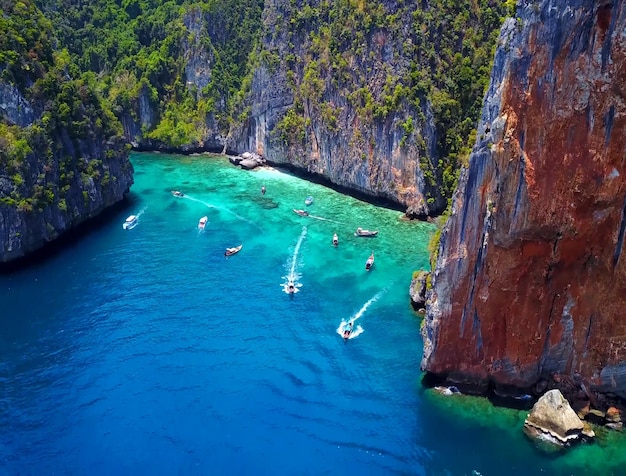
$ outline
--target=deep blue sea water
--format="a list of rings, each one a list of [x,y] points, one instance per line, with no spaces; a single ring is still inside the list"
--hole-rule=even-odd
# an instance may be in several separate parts
[[[427,244],[433,229],[429,224],[403,221],[399,212],[374,206],[275,170],[241,171],[222,158],[134,154],[135,182],[125,208],[71,246],[36,265],[0,277],[0,474],[118,474],[312,474],[520,475],[535,474],[626,474],[625,438],[614,432],[600,434],[599,442],[554,458],[542,455],[521,434],[525,412],[496,408],[483,399],[439,396],[422,388],[420,321],[409,307],[408,288],[412,272],[428,265]],[[345,343],[336,331],[341,322],[356,316],[363,333]],[[288,274],[296,274],[300,292],[292,296],[282,291]],[[379,230],[378,238],[357,238],[352,234],[358,226]],[[137,227],[123,231],[122,223],[129,214],[140,214]],[[239,254],[224,258],[224,249],[244,243]],[[369,273],[363,267],[372,250],[377,260]],[[307,208],[313,217],[303,218],[293,213],[293,208]],[[202,233],[196,226],[202,215],[210,220]],[[335,249],[330,242],[335,231],[341,243]],[[172,197],[170,190],[183,190],[185,198]],[[316,199],[310,207],[303,205],[307,194]]]

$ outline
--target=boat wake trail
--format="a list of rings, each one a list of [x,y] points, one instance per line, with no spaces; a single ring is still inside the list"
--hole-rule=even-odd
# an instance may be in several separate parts
[[[238,219],[246,222],[250,224],[258,229],[262,231],[262,228],[252,221],[243,217],[232,211],[226,208],[217,206],[202,200],[193,197],[188,195],[181,198],[186,198],[193,201],[201,204],[209,208],[226,212],[234,216]]]
[[[198,199],[195,198],[189,195],[184,195],[182,198],[190,200],[195,202],[200,203],[209,208],[217,209],[220,208],[216,206],[202,200]]]
[[[347,321],[343,319],[340,324],[336,331],[340,335],[345,338],[350,339],[354,338],[364,332],[364,330],[361,325],[354,325],[355,321],[356,321],[364,314],[366,310],[382,296],[386,290],[386,288],[379,292],[364,304],[358,312]],[[348,337],[345,337],[344,333],[348,328],[349,325],[352,325],[352,331],[350,332]]]
[[[309,215],[310,218],[313,218],[318,220],[325,221],[341,225],[345,225],[345,224],[334,220],[312,215]]]
[[[144,207],[137,213],[136,217],[139,218],[142,216],[147,209],[149,207],[146,207],[148,206]]]
[[[300,236],[295,247],[288,273],[287,275],[282,278],[288,280],[281,284],[284,292],[292,294],[298,292],[298,288],[299,288],[303,285],[297,281],[301,278],[301,274],[297,272],[298,257],[299,251],[303,241],[306,236],[308,227],[304,226]],[[291,290],[289,284],[292,283],[293,287]]]

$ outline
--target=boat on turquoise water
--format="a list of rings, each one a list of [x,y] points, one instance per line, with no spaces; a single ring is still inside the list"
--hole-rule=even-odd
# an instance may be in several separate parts
[[[123,229],[125,229],[125,230],[134,228],[137,225],[138,221],[138,217],[135,215],[130,215],[125,221],[123,224]]]
[[[368,271],[371,270],[374,264],[374,252],[372,251],[370,256],[367,260],[365,265],[365,269]]]
[[[305,210],[299,209],[293,209],[294,213],[298,214],[299,215],[304,217],[308,217],[309,216],[309,212]]]
[[[377,229],[374,231],[363,229],[359,227],[354,234],[355,236],[366,237],[375,237],[378,233]]]
[[[200,231],[204,230],[205,227],[207,222],[208,222],[208,218],[209,217],[205,216],[200,219],[198,224],[198,228]]]
[[[307,205],[307,206],[312,204],[313,202],[313,197],[311,196],[307,196],[305,200],[305,205]]]
[[[184,197],[184,193],[179,191],[171,191],[172,195],[176,197]]]
[[[287,284],[285,289],[288,294],[295,294],[297,291],[297,289],[294,282],[290,280]]]
[[[353,323],[354,322],[350,321],[344,326],[343,331],[343,338],[345,342],[350,336],[353,330]]]
[[[335,233],[333,236],[332,242],[333,246],[337,247],[339,242],[338,238],[338,235]]]
[[[226,247],[225,256],[231,256],[237,253],[241,250],[243,245],[241,244],[240,246],[227,248]]]

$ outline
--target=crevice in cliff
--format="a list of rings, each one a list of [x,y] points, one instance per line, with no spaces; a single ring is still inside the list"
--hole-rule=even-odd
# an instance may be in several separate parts
[[[464,307],[460,325],[460,335],[463,336],[465,326],[467,310],[472,308],[475,294],[476,284],[477,278],[481,270],[483,264],[484,256],[487,247],[488,231],[491,226],[491,219],[492,215],[490,211],[487,211],[484,219],[480,242],[481,246],[478,249],[478,251],[471,281],[472,284],[467,303]],[[477,316],[475,313],[473,325],[476,323]],[[481,349],[482,347],[482,336],[481,338]]]
[[[616,247],[613,258],[613,269],[616,266],[621,254],[623,244],[624,234],[626,227],[626,198],[625,196],[620,227]]]
[[[612,39],[616,21],[618,16],[615,11],[615,0],[611,0],[605,4],[598,7],[597,14],[598,23],[601,29],[606,30],[604,33],[604,41],[602,45],[601,55],[602,63],[602,72],[605,72],[608,62],[612,45]]]
[[[525,182],[524,178],[525,170],[525,164],[523,159],[520,155],[520,166],[519,173],[518,186],[516,192],[514,208],[513,213],[513,217],[516,217],[519,211],[520,204],[522,203],[522,199],[523,187]]]
[[[474,316],[472,326],[472,333],[476,340],[476,351],[478,359],[482,359],[483,355],[482,348],[483,350],[483,342],[481,328],[481,323],[478,314],[476,310],[474,310]]]
[[[590,338],[592,327],[595,315],[592,313],[589,318],[588,326],[582,351],[584,356],[587,350],[587,346]]]
[[[615,113],[615,106],[611,105],[604,118],[605,134],[605,147],[608,147],[613,126]]]
[[[550,306],[548,322],[544,345],[540,361],[539,368],[539,375],[542,376],[546,359],[549,354],[550,340],[552,327],[554,323],[554,309],[556,301],[560,294],[555,294],[552,299],[551,306]]]

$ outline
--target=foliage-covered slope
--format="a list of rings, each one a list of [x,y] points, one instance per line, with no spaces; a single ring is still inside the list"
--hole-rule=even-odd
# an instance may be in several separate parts
[[[0,35],[0,230],[0,262],[17,257],[52,239],[72,225],[92,216],[121,198],[132,182],[132,172],[119,121],[103,105],[95,91],[93,74],[81,75],[66,50],[53,50],[55,40],[51,23],[44,17],[31,0],[13,1],[1,0]]]
[[[315,126],[329,135],[346,126],[339,116],[356,113],[360,124],[370,124],[379,132],[357,136],[354,143],[365,150],[383,134],[399,134],[404,156],[411,157],[418,174],[407,186],[420,188],[429,201],[445,204],[454,187],[459,166],[467,156],[472,143],[483,93],[488,81],[495,41],[501,20],[513,9],[513,0],[434,0],[430,2],[341,0],[239,0],[171,0],[167,1],[145,0],[38,0],[81,72],[95,72],[99,90],[122,121],[126,137],[140,147],[186,149],[215,149],[226,144],[225,137],[239,126],[245,134],[254,134],[247,123],[251,111],[259,107],[254,78],[262,67],[271,80],[287,73],[290,106],[276,123],[269,124],[277,153],[292,155],[307,155],[312,151],[309,143],[299,147],[303,137],[314,135]],[[390,149],[384,147],[370,157],[379,163]],[[332,98],[337,96],[347,99],[348,112]]]
[[[260,28],[262,1],[256,0],[197,1],[181,0],[160,1],[156,0],[97,0],[90,2],[75,0],[39,1],[59,31],[60,38],[82,71],[92,71],[98,74],[100,89],[120,118],[126,114],[144,127],[132,139],[141,136],[172,147],[179,147],[191,143],[199,143],[212,132],[227,131],[232,98],[239,89],[246,72],[248,55],[252,49]],[[200,74],[194,75],[194,67],[200,68]]]

